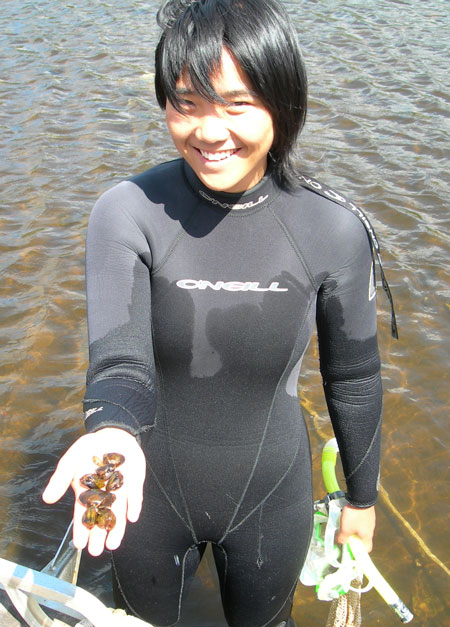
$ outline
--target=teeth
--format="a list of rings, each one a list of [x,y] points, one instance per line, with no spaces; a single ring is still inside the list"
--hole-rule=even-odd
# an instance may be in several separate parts
[[[200,149],[200,152],[202,156],[206,159],[210,161],[220,161],[228,158],[235,154],[236,150],[220,151],[222,152],[213,153],[207,152]]]

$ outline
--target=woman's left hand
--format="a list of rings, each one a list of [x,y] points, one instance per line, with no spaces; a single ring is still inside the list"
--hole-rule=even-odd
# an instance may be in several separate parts
[[[354,535],[360,538],[369,554],[373,546],[373,538],[376,522],[375,507],[363,508],[357,508],[347,504],[342,508],[341,516],[340,529],[336,538],[337,542],[341,544],[347,543],[350,537]]]

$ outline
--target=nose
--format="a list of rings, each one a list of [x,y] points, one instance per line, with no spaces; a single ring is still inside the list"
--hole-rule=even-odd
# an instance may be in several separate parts
[[[229,136],[230,134],[225,121],[221,116],[216,113],[209,113],[198,118],[195,130],[195,138],[200,141],[211,144],[225,141]]]

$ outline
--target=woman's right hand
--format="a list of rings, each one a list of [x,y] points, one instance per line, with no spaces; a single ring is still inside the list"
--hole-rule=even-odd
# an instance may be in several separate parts
[[[67,451],[60,460],[43,494],[43,500],[47,503],[52,504],[59,500],[71,485],[75,494],[73,541],[75,548],[82,549],[87,546],[90,555],[99,556],[105,548],[112,550],[118,548],[124,535],[127,521],[136,522],[141,512],[143,496],[143,488],[146,471],[146,463],[144,454],[135,437],[123,429],[107,427],[93,433],[81,436]],[[79,481],[83,475],[95,472],[94,456],[101,459],[105,453],[121,453],[126,459],[119,469],[124,478],[122,487],[114,492],[116,499],[111,507],[116,517],[116,524],[112,530],[107,532],[96,525],[91,529],[83,526],[82,517],[86,509],[78,499],[79,494],[87,489]]]

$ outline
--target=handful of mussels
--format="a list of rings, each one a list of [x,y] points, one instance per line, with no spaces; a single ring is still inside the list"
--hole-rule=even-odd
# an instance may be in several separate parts
[[[89,529],[92,529],[95,525],[110,532],[114,527],[116,522],[115,516],[110,507],[117,498],[112,492],[120,488],[123,484],[123,474],[116,468],[125,462],[125,457],[118,453],[109,453],[104,455],[102,460],[96,457],[92,458],[97,467],[96,472],[92,474],[86,474],[80,478],[80,483],[89,489],[79,495],[80,502],[87,508],[82,519],[83,524]]]

